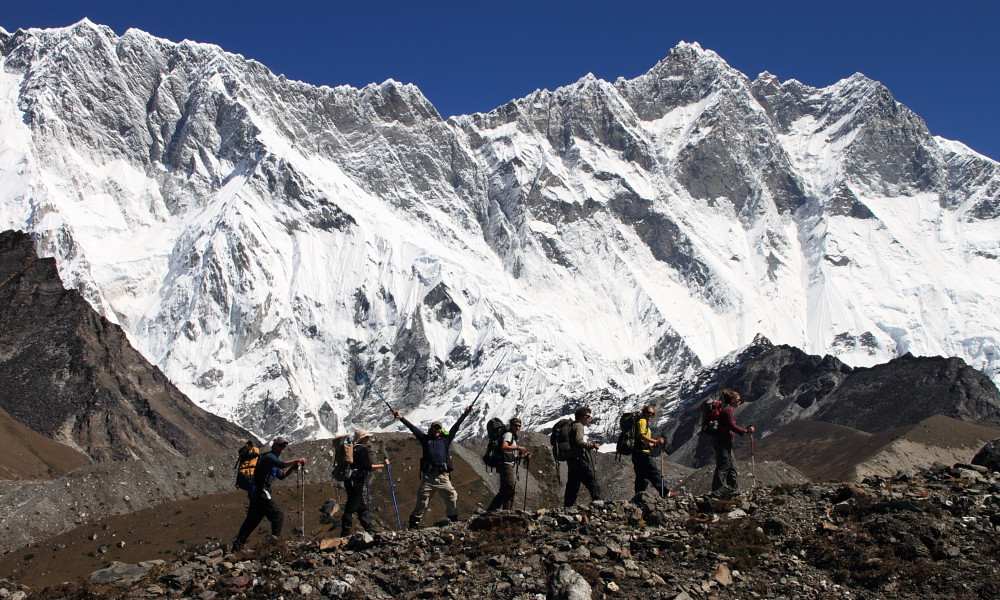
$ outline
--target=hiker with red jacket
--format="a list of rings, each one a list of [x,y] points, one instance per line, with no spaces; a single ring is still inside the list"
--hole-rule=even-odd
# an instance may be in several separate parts
[[[744,428],[737,424],[735,414],[735,408],[741,404],[741,398],[738,393],[730,389],[725,389],[720,392],[720,398],[724,404],[720,414],[718,431],[712,436],[712,441],[716,459],[716,465],[712,485],[712,495],[718,497],[731,497],[737,488],[737,469],[733,456],[734,433],[742,435],[755,432],[755,426]]]

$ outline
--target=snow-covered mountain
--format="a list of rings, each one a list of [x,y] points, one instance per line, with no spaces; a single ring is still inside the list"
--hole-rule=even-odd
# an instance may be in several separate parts
[[[681,43],[645,75],[612,83],[588,76],[565,88],[539,91],[489,112],[444,120],[416,87],[389,81],[361,89],[316,87],[274,75],[264,66],[211,45],[163,40],[133,29],[121,35],[84,20],[68,28],[0,33],[0,227],[27,230],[43,255],[56,258],[63,279],[127,332],[132,343],[198,404],[265,437],[280,433],[302,439],[359,426],[390,426],[390,413],[357,375],[360,364],[385,398],[415,421],[455,418],[497,368],[477,405],[479,416],[522,414],[537,429],[586,399],[598,413],[654,389],[669,395],[699,368],[751,342],[758,333],[814,354],[830,353],[857,367],[905,354],[958,356],[996,378],[1000,362],[1000,172],[996,162],[936,136],[882,85],[859,74],[820,90],[764,73],[753,81],[698,44]]]

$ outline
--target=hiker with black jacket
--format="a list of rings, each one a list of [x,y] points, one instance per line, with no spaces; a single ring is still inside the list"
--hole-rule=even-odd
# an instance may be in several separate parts
[[[262,455],[258,460],[254,471],[253,484],[248,492],[249,503],[246,517],[232,545],[233,552],[243,548],[248,538],[265,516],[271,524],[271,532],[274,537],[280,537],[285,514],[272,498],[270,488],[275,479],[284,479],[290,473],[308,463],[304,457],[283,461],[279,458],[289,444],[284,437],[276,437],[272,443],[270,451]]]
[[[500,447],[502,455],[502,461],[497,469],[500,479],[500,486],[499,491],[488,506],[487,511],[502,509],[509,510],[513,508],[516,491],[516,469],[517,461],[523,459],[529,459],[531,455],[524,446],[516,446],[517,436],[523,424],[519,418],[515,417],[509,420],[508,430],[504,433]]]
[[[641,494],[647,488],[647,484],[651,483],[656,491],[663,496],[667,495],[668,491],[663,484],[662,476],[658,467],[651,459],[651,448],[656,447],[664,448],[666,440],[662,437],[656,439],[652,438],[650,424],[655,414],[655,407],[651,405],[645,405],[640,413],[636,428],[635,450],[631,456],[635,475],[634,490],[635,495]]]
[[[411,431],[421,444],[422,452],[420,467],[422,478],[415,507],[409,518],[409,529],[417,529],[431,499],[436,492],[441,492],[445,500],[447,517],[453,522],[458,521],[457,492],[451,482],[450,473],[454,469],[450,452],[450,446],[462,423],[471,412],[473,407],[469,405],[449,432],[445,432],[440,421],[432,422],[430,429],[425,433],[407,420],[396,410],[392,411],[393,416],[400,421]]]
[[[737,488],[737,468],[733,456],[734,433],[742,435],[755,432],[755,426],[744,428],[736,423],[735,410],[742,402],[739,393],[729,389],[725,389],[720,392],[720,398],[723,402],[723,407],[720,413],[718,430],[712,437],[713,448],[715,452],[716,464],[712,485],[712,495],[719,497],[731,497]]]
[[[388,457],[381,463],[372,464],[369,446],[372,437],[370,433],[363,429],[358,428],[354,434],[352,476],[344,482],[347,498],[341,520],[341,537],[347,537],[351,535],[353,524],[352,515],[356,513],[360,524],[365,531],[372,532],[372,526],[370,510],[364,495],[367,480],[372,470],[385,468],[390,463]]]
[[[567,481],[564,500],[564,506],[569,507],[575,505],[581,484],[588,489],[592,501],[600,499],[600,489],[596,476],[596,461],[594,453],[600,447],[600,443],[590,443],[587,437],[585,427],[592,419],[591,408],[582,406],[576,409],[570,437],[570,454],[567,460]]]

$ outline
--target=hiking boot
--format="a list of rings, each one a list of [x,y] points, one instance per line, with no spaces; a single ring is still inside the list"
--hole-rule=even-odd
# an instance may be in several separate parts
[[[448,518],[450,522],[454,523],[459,521],[459,519],[458,515],[448,515]]]
[[[232,552],[239,552],[244,549],[245,541],[237,538],[232,543],[229,549],[231,553]]]
[[[409,519],[409,524],[408,526],[409,530],[414,530],[419,529],[420,519],[419,519],[412,516]]]

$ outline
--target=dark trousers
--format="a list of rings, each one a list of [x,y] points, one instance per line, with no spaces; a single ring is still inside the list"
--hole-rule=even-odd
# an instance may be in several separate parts
[[[284,513],[274,500],[266,498],[263,491],[258,496],[250,500],[245,520],[241,526],[236,539],[236,543],[243,544],[249,537],[265,517],[270,521],[272,536],[281,536],[284,518]]]
[[[737,478],[738,474],[736,465],[733,455],[733,441],[731,437],[727,432],[723,434],[717,434],[713,436],[713,447],[715,452],[716,464],[712,485],[712,491],[716,492],[724,487],[728,487],[734,490],[737,488]]]
[[[581,460],[573,459],[567,460],[567,481],[564,500],[565,507],[573,506],[576,502],[581,484],[589,491],[592,500],[600,500],[600,488],[596,478],[596,474],[594,468],[589,464]]]
[[[357,480],[353,479],[344,482],[347,495],[347,500],[344,509],[341,521],[341,536],[350,536],[353,525],[353,520],[352,516],[356,513],[360,524],[365,531],[371,531],[372,527],[370,510],[365,498],[365,479]]]
[[[516,471],[514,463],[502,463],[498,469],[500,480],[500,487],[499,491],[490,504],[486,511],[492,511],[500,509],[504,509],[509,510],[513,508],[516,490]]]
[[[635,475],[634,490],[635,494],[640,494],[647,489],[648,484],[652,484],[656,492],[662,496],[666,495],[668,491],[663,484],[661,474],[658,467],[649,453],[638,451],[632,454],[632,459]]]

